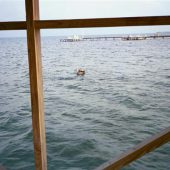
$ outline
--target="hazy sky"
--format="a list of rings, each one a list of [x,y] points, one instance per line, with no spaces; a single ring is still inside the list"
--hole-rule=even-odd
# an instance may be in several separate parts
[[[170,0],[40,0],[40,15],[41,19],[60,19],[83,18],[94,18],[115,17],[141,16],[151,16],[166,15],[170,15]],[[160,26],[158,27],[129,27],[107,28],[73,29],[64,29],[48,30],[42,31],[42,35],[62,35],[83,34],[103,34],[126,33],[138,33],[153,32],[166,31],[170,31],[170,26]],[[0,21],[6,21],[25,20],[25,0],[0,0]],[[26,31],[0,31],[0,37],[9,36],[24,36]]]

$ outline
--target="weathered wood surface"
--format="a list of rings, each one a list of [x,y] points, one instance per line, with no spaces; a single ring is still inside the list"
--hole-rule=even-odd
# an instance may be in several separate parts
[[[146,17],[148,16],[144,17],[132,17],[112,18],[104,18],[84,19],[79,19],[59,20],[40,20],[36,19],[34,22],[34,24],[35,28],[40,29],[46,29],[65,28],[79,28],[98,27],[115,27],[134,26],[145,26],[164,25],[170,25],[170,16],[154,16]],[[13,22],[0,22],[0,30],[19,30],[26,29],[26,22],[24,21],[15,21]]]
[[[12,22],[0,22],[0,30],[25,30],[27,26],[26,27],[26,22],[24,21],[16,21]]]
[[[32,112],[32,118],[33,132],[34,146],[34,150],[35,164],[36,170],[47,170],[46,146],[45,128],[44,117],[43,96],[42,71],[41,52],[40,31],[40,30],[35,28],[34,21],[39,19],[39,9],[38,0],[26,0],[26,8],[27,30],[27,37],[29,61],[30,81],[31,94]]]
[[[112,160],[109,161],[100,166],[96,169],[94,170],[117,170],[125,166],[135,160],[139,158],[149,152],[155,149],[168,142],[170,142],[170,127],[167,128],[158,134],[152,137],[141,143],[135,147],[126,152]]]
[[[61,28],[75,28],[94,27],[114,27],[133,26],[143,26],[162,25],[170,25],[170,16],[153,16],[149,17],[132,17],[114,18],[105,18],[87,19],[81,19],[63,20],[46,20],[36,21],[35,25],[37,29],[38,28],[42,29]]]

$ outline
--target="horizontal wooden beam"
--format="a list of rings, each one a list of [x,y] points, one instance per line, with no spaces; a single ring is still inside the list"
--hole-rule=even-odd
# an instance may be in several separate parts
[[[73,28],[79,28],[98,27],[115,27],[134,26],[146,26],[165,25],[170,25],[170,16],[153,16],[147,17],[132,17],[112,18],[104,18],[84,19],[79,19],[59,20],[35,20],[34,23],[36,29],[46,29]],[[25,30],[27,27],[26,21],[15,21],[11,22],[0,22],[0,30]]]
[[[27,28],[26,23],[26,21],[15,21],[13,22],[0,22],[0,30],[25,30]]]
[[[125,166],[131,162],[139,158],[145,154],[153,150],[170,141],[170,127],[168,127],[160,133],[152,137],[141,143],[135,147],[131,149],[125,153],[124,153],[116,158],[105,163],[96,169],[97,170],[117,170]]]
[[[35,26],[36,28],[43,29],[47,29],[66,28],[78,28],[97,27],[115,27],[134,26],[143,26],[162,25],[170,25],[170,16],[154,16],[150,17],[132,17],[114,18],[105,18],[87,19],[78,19],[60,20],[44,20],[36,21]]]

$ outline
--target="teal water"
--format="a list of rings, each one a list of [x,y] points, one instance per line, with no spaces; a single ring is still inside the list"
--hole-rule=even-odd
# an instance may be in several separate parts
[[[170,39],[161,39],[137,41],[91,41],[67,43],[63,43],[54,37],[42,39],[43,72],[44,80],[44,94],[47,144],[48,170],[91,170],[108,160],[113,158],[123,152],[137,144],[146,138],[156,133],[170,125]],[[10,170],[27,170],[34,169],[34,158],[32,140],[31,113],[30,104],[28,66],[26,44],[26,39],[21,39],[0,39],[0,148],[0,164]],[[166,170],[170,169],[170,144],[166,144],[152,153],[147,155],[124,168],[126,170]],[[82,77],[76,77],[75,70],[80,67],[84,67],[86,71],[86,75]]]

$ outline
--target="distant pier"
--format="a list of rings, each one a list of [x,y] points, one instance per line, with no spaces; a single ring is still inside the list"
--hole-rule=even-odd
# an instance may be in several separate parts
[[[100,41],[115,40],[119,39],[120,40],[140,40],[153,39],[162,38],[162,39],[166,38],[170,38],[170,35],[156,35],[158,34],[154,35],[130,35],[126,36],[128,35],[124,36],[95,36],[81,37],[77,36],[69,37],[64,39],[60,39],[61,42],[69,42],[84,41]]]

